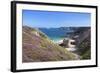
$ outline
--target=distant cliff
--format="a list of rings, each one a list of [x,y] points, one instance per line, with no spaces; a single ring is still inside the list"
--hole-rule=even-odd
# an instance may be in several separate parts
[[[51,41],[49,39],[46,35],[39,30],[37,29],[26,26],[23,26],[22,37],[23,35],[22,40],[22,47],[23,45],[22,54],[22,59],[23,57],[22,61],[25,62],[36,62],[51,61],[59,61],[70,60],[74,60],[76,59],[74,54],[70,52],[56,44],[55,44]]]

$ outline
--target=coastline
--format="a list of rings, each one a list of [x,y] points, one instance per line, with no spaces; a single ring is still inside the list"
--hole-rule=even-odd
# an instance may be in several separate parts
[[[76,48],[75,47],[71,48],[73,47],[65,47],[66,50],[74,52],[72,51],[76,51]],[[68,38],[64,38],[60,40],[55,42],[54,40],[53,42],[59,45],[60,44],[62,44],[64,39],[70,39]]]

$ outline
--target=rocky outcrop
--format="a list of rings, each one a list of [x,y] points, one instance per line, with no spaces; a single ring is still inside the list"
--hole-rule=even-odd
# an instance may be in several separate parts
[[[76,43],[74,39],[66,38],[65,38],[61,41],[63,42],[57,43],[61,46],[67,48],[75,48],[76,47],[75,43]]]

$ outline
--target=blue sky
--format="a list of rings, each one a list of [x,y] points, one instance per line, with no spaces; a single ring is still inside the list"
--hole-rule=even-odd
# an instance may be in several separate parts
[[[91,22],[91,14],[90,13],[86,13],[72,12],[58,12],[48,11],[44,11],[30,10],[23,10],[22,17],[23,21],[23,25],[25,25],[33,27],[41,27],[45,28],[43,27],[47,28],[51,28],[66,27],[82,27],[87,26],[85,27],[90,26]]]

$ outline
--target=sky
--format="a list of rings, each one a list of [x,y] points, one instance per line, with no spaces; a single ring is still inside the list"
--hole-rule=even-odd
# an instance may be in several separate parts
[[[41,27],[46,28],[51,28],[66,27],[87,27],[91,25],[91,14],[90,13],[86,13],[72,12],[65,12],[51,11],[45,11],[31,10],[23,10],[22,13],[22,19],[23,25],[26,25],[32,27],[34,27],[43,28]]]

